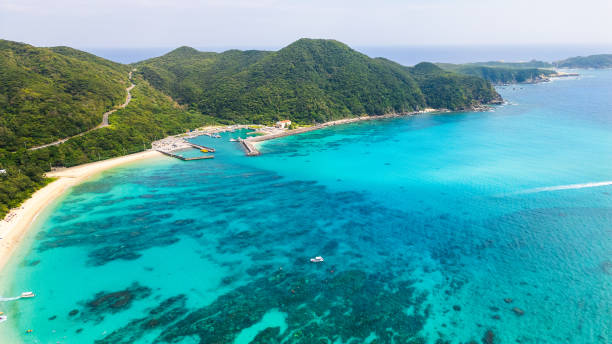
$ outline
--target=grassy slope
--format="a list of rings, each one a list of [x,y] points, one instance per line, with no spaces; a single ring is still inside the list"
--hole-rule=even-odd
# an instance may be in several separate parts
[[[17,206],[26,199],[37,189],[45,185],[48,181],[42,174],[53,166],[71,166],[141,151],[149,147],[151,141],[203,125],[216,123],[214,119],[195,112],[187,111],[172,100],[149,85],[146,81],[138,78],[134,81],[137,85],[132,92],[133,98],[129,106],[111,115],[111,125],[72,139],[63,144],[32,151],[22,149],[17,152],[0,151],[0,167],[8,169],[8,175],[0,177],[0,218],[4,216],[9,209]]]
[[[122,103],[125,99],[127,83],[127,67],[68,48],[38,48],[25,44],[0,40],[0,149],[14,150],[20,147],[28,147],[51,142],[58,139],[74,135],[96,126],[101,122],[103,113],[114,106]]]

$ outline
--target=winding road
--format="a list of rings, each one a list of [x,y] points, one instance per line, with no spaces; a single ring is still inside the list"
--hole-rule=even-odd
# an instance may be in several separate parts
[[[84,132],[46,144],[30,148],[28,150],[35,150],[47,147],[52,146],[58,145],[65,142],[70,139],[81,136],[89,132],[105,127],[109,126],[109,115],[117,111],[117,110],[125,108],[130,102],[132,97],[131,94],[131,90],[136,86],[132,82],[131,85],[126,89],[127,93],[126,100],[125,102],[114,109],[106,112],[103,115],[103,119],[101,123],[95,127]],[[128,75],[130,82],[132,79],[132,71],[130,71]]]

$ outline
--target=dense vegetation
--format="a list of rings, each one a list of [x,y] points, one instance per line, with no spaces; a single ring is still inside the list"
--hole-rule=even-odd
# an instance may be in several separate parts
[[[461,109],[477,107],[483,104],[501,102],[501,98],[493,88],[489,82],[479,77],[460,75],[446,71],[431,63],[424,62],[407,69],[415,79],[426,98],[426,102],[429,107],[439,109]]]
[[[48,143],[64,137],[74,135],[94,127],[99,124],[105,111],[124,101],[128,84],[127,75],[127,67],[69,48],[38,48],[25,44],[0,40],[0,148],[11,150]]]
[[[446,70],[466,75],[476,76],[489,81],[494,84],[529,83],[543,81],[547,80],[549,77],[557,74],[554,70],[528,67],[522,66],[545,64],[544,62],[540,63],[533,62],[529,63],[499,63],[487,62],[485,63],[453,64],[439,64],[437,65]]]
[[[408,68],[387,60],[370,58],[337,41],[302,39],[276,52],[231,50],[220,54],[199,52],[190,48],[182,47],[164,56],[144,61],[136,65],[139,72],[153,85],[171,96],[179,102],[199,111],[224,120],[269,123],[285,117],[299,123],[323,122],[329,120],[366,114],[377,115],[396,112],[400,113],[441,106],[451,109],[465,109],[477,104],[491,102],[499,97],[490,84],[476,78],[469,78],[437,69],[432,72],[418,73],[417,79]],[[453,85],[445,88],[441,85],[447,82]],[[425,92],[419,85],[427,86]],[[453,95],[446,94],[449,89]]]
[[[38,48],[19,43],[0,41],[0,169],[7,169],[7,174],[0,174],[0,218],[48,181],[42,174],[56,166],[70,166],[140,151],[150,147],[151,141],[206,124],[244,122],[269,123],[282,118],[289,118],[299,123],[310,123],[366,114],[372,115],[419,110],[427,107],[463,109],[498,100],[499,96],[488,82],[476,77],[460,75],[445,71],[431,64],[422,64],[409,68],[384,59],[372,59],[336,41],[302,39],[277,52],[232,50],[222,53],[206,53],[183,47],[161,57],[139,63],[133,81],[136,85],[130,105],[111,115],[110,126],[88,132],[59,145],[36,150],[25,148],[81,133],[99,124],[104,111],[124,102],[128,71],[135,67],[118,64],[68,47]]]
[[[584,57],[580,56],[578,57],[574,57],[559,61],[554,63],[556,67],[561,68],[590,68],[595,69],[608,68],[612,68],[612,54],[600,54],[598,55],[592,55]]]

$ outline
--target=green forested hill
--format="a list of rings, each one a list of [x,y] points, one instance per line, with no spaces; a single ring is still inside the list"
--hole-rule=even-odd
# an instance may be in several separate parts
[[[0,39],[0,149],[14,150],[20,147],[29,147],[51,142],[58,139],[74,135],[96,126],[101,122],[103,113],[114,106],[124,102],[126,94],[125,89],[128,85],[127,76],[128,67],[118,64],[69,48],[39,48],[29,45]]]
[[[145,61],[137,64],[138,70],[152,85],[170,95],[179,102],[186,104],[195,103],[203,97],[203,89],[211,85],[223,82],[221,79],[230,75],[234,74],[268,54],[268,52],[260,51],[244,51],[232,50],[222,53],[200,52],[190,47],[181,47],[163,56]]]
[[[410,73],[414,77],[426,98],[426,102],[429,107],[435,108],[458,109],[477,107],[483,104],[500,102],[501,98],[488,81],[475,76],[461,75],[446,71],[431,63],[424,62],[410,68],[407,68]]]
[[[328,120],[365,114],[374,115],[395,112],[407,112],[440,105],[453,109],[464,109],[476,104],[490,102],[498,98],[497,92],[486,82],[438,70],[430,75],[419,74],[418,79],[405,67],[387,60],[370,58],[337,41],[302,39],[276,52],[234,50],[219,54],[211,53],[202,53],[187,47],[180,48],[164,56],[135,64],[139,71],[150,83],[179,101],[214,117],[232,121],[271,122],[281,118],[288,118],[301,123],[322,122]],[[453,97],[453,101],[443,101],[445,88],[433,87],[434,82],[450,81],[458,92],[462,87],[462,97]],[[424,93],[419,84],[427,85],[429,94]]]
[[[597,55],[592,55],[584,57],[581,56],[569,58],[564,60],[558,61],[554,63],[556,67],[561,68],[590,68],[595,69],[608,68],[612,68],[612,54],[599,54]]]

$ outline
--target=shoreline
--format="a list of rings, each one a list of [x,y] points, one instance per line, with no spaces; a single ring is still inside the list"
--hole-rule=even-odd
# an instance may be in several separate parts
[[[450,110],[428,108],[424,110],[406,113],[396,113],[374,116],[368,116],[368,115],[331,121],[312,126],[299,128],[275,133],[241,139],[240,142],[247,156],[256,156],[261,155],[255,144],[261,142],[278,138],[296,135],[329,127],[365,121],[404,117],[414,116],[414,115],[430,113],[442,113],[451,112]],[[472,109],[468,111],[477,111],[481,109]]]
[[[228,126],[216,126],[204,127],[188,133],[170,136],[152,143],[152,148],[146,151],[86,164],[54,170],[45,174],[46,177],[57,178],[46,186],[38,190],[19,207],[11,210],[0,222],[0,271],[5,267],[10,258],[37,217],[48,205],[63,194],[69,188],[83,182],[88,178],[105,170],[132,162],[149,158],[163,156],[165,152],[183,148],[191,148],[191,145],[183,147],[181,143],[187,143],[186,139],[244,128],[249,128],[255,125],[232,125]],[[428,108],[423,110],[405,113],[396,113],[374,116],[362,116],[342,119],[290,130],[275,131],[264,135],[239,139],[240,144],[244,149],[247,156],[257,156],[261,154],[255,144],[265,141],[283,137],[296,135],[329,127],[365,121],[414,116],[420,114],[452,112],[449,110]],[[488,104],[478,107],[462,111],[481,111],[489,107]]]
[[[11,210],[0,222],[0,271],[4,268],[19,245],[27,232],[40,213],[51,203],[65,193],[69,188],[78,184],[95,175],[108,169],[129,163],[154,157],[163,156],[155,150],[148,150],[142,152],[62,169],[57,170],[46,173],[46,177],[57,178],[42,188],[38,190],[19,207]]]

